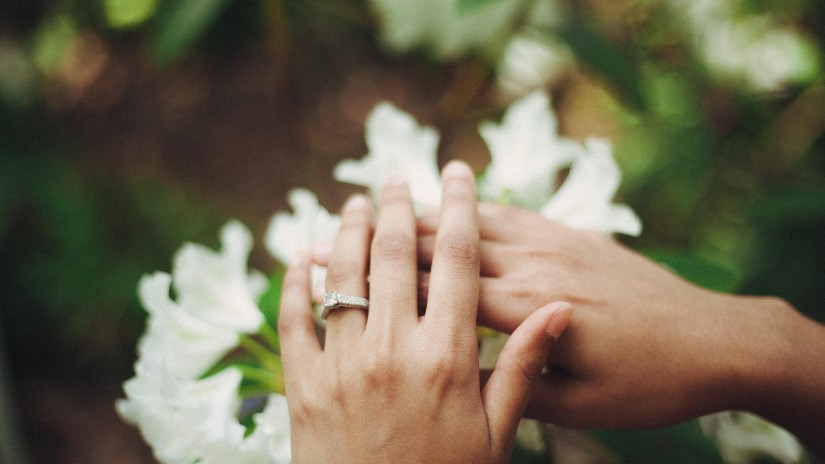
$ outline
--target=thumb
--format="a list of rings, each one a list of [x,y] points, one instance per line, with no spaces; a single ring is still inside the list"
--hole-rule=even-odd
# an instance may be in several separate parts
[[[496,363],[493,371],[482,391],[482,399],[487,417],[493,449],[502,456],[511,451],[518,423],[546,364],[551,347],[567,326],[573,309],[568,303],[556,302],[547,305],[533,312],[517,327],[505,345]]]

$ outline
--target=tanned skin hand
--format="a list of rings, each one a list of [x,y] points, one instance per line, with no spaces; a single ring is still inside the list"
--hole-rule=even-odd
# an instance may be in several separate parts
[[[665,426],[712,412],[731,409],[750,410],[788,428],[816,452],[825,455],[825,327],[801,315],[787,303],[777,298],[726,295],[702,289],[606,236],[571,229],[544,219],[536,213],[517,208],[485,204],[479,205],[481,273],[479,323],[509,333],[543,302],[561,300],[572,303],[577,309],[565,334],[554,347],[550,376],[540,382],[526,411],[530,416],[570,427],[604,428]],[[419,221],[419,255],[424,296],[434,247],[432,233],[440,222],[437,216],[426,216]]]

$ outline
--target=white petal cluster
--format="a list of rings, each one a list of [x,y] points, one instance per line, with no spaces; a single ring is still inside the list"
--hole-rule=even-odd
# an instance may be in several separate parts
[[[546,87],[548,83],[555,80],[571,67],[574,62],[572,53],[567,46],[555,38],[532,33],[523,33],[513,36],[505,47],[501,57],[496,66],[496,83],[504,98],[508,100],[518,98],[532,92]]]
[[[500,124],[485,122],[478,128],[490,150],[492,159],[483,176],[478,190],[484,200],[510,203],[541,212],[545,217],[575,228],[597,231],[607,234],[614,233],[637,235],[641,232],[641,221],[628,206],[611,204],[620,183],[621,173],[612,153],[612,146],[607,141],[592,139],[583,145],[576,141],[559,136],[556,119],[550,108],[549,98],[542,92],[534,92],[517,101],[506,111]],[[563,169],[568,167],[570,171],[563,183],[556,189],[557,180]]]
[[[242,378],[238,370],[230,367],[203,378],[205,373],[238,344],[239,334],[256,332],[265,319],[255,303],[266,288],[266,280],[261,274],[247,271],[247,259],[252,246],[252,236],[248,229],[236,221],[230,221],[221,231],[221,251],[217,252],[197,244],[187,244],[175,255],[172,275],[160,272],[142,278],[139,287],[139,298],[149,314],[146,331],[140,342],[134,377],[123,384],[126,398],[116,403],[117,412],[128,422],[138,426],[160,461],[166,463],[193,463],[220,462],[256,463],[289,462],[289,456],[283,457],[282,447],[288,445],[288,418],[280,406],[285,401],[274,396],[270,398],[272,411],[269,416],[280,415],[278,421],[287,431],[263,427],[244,439],[245,429],[238,421],[237,414],[240,401],[238,391]],[[214,460],[219,449],[231,450],[232,460]]]
[[[803,35],[796,27],[780,24],[768,15],[752,14],[740,14],[739,11],[747,9],[740,0],[668,0],[675,16],[683,20],[688,27],[698,53],[713,73],[721,78],[743,84],[753,91],[766,92],[781,90],[789,84],[805,83],[816,76],[820,67],[819,54],[812,39]]]
[[[565,16],[555,0],[505,0],[469,2],[458,0],[370,0],[370,6],[378,21],[380,37],[384,45],[391,51],[403,53],[418,49],[426,50],[437,59],[449,61],[476,54],[495,62],[497,82],[505,99],[510,100],[542,87],[572,66],[573,59],[569,49],[546,33],[560,23]]]
[[[331,242],[336,235],[340,224],[340,217],[329,213],[329,211],[320,205],[315,193],[309,190],[299,188],[291,190],[288,195],[288,201],[293,210],[292,214],[285,212],[279,212],[274,215],[265,236],[265,244],[270,253],[283,264],[287,264],[299,253],[305,253],[311,250],[317,243]]]
[[[551,195],[559,171],[576,157],[579,150],[578,144],[570,140],[561,139],[557,133],[557,120],[549,108],[549,98],[542,92],[535,92],[514,103],[505,113],[501,123],[485,122],[479,126],[479,132],[490,150],[491,161],[485,171],[479,189],[480,196],[487,201],[505,201],[533,210],[539,209]]]
[[[517,18],[516,15],[525,4],[525,0],[502,0],[468,9],[462,9],[459,0],[371,0],[370,4],[379,21],[381,38],[387,47],[398,52],[404,52],[420,47],[425,47],[432,51],[436,57],[446,59],[455,58],[473,50],[483,49],[506,36],[508,29]]]
[[[804,453],[804,449],[795,437],[784,429],[758,416],[740,411],[725,411],[700,418],[699,422],[705,434],[717,443],[724,462],[729,463],[739,463],[752,462],[759,458],[770,457],[778,462],[790,464],[800,462]]]
[[[479,126],[479,132],[491,152],[491,161],[484,173],[479,186],[480,198],[487,201],[505,202],[541,212],[546,217],[576,228],[598,231],[606,234],[615,233],[638,235],[641,231],[641,222],[629,207],[611,203],[620,183],[621,173],[608,142],[594,139],[584,144],[559,136],[555,114],[551,110],[549,98],[544,92],[533,92],[511,105],[504,115],[500,124],[485,122]],[[335,167],[334,175],[337,180],[367,187],[376,196],[381,184],[392,174],[407,179],[418,212],[425,207],[439,205],[440,183],[437,164],[438,134],[432,127],[421,127],[413,117],[387,103],[381,103],[370,113],[367,123],[367,144],[370,152],[359,160],[344,160]],[[569,166],[570,172],[560,188],[556,188],[558,176]],[[304,232],[301,237],[313,237],[312,232]]]
[[[378,194],[381,184],[391,176],[403,177],[409,183],[413,201],[419,211],[428,206],[434,206],[440,204],[440,178],[437,163],[437,155],[439,136],[434,128],[420,126],[412,116],[398,109],[390,103],[382,102],[371,111],[366,124],[366,141],[369,153],[359,160],[343,160],[334,169],[334,179],[343,182],[368,187],[374,196]]]

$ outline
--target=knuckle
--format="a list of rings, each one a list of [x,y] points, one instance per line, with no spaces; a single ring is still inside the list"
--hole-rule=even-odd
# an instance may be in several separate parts
[[[425,369],[425,376],[427,383],[435,388],[445,389],[450,389],[456,385],[460,384],[465,380],[465,376],[459,360],[454,352],[446,350],[442,350],[438,353],[430,356],[429,361]]]
[[[371,390],[378,391],[391,392],[396,384],[398,384],[401,375],[401,371],[400,367],[393,356],[389,347],[379,345],[377,349],[372,350],[368,356],[364,359],[362,366],[362,375],[365,382]]]
[[[364,266],[354,261],[337,261],[330,264],[327,270],[326,279],[328,288],[335,289],[339,286],[356,278],[362,275]]]
[[[296,391],[290,391],[290,395],[288,405],[292,419],[298,423],[306,423],[323,410],[324,405],[318,400],[324,396],[320,395],[314,395],[303,389]]]
[[[402,233],[397,232],[390,234],[383,234],[376,237],[373,243],[373,253],[377,258],[388,261],[402,261],[408,259],[413,259],[415,251],[414,238]]]
[[[544,365],[542,362],[529,361],[521,359],[517,359],[517,361],[511,365],[515,374],[530,384],[534,384],[539,382],[542,376],[542,372]],[[505,351],[508,351],[507,347],[505,347]]]
[[[449,262],[458,267],[470,269],[476,267],[479,262],[479,252],[477,242],[467,237],[459,236],[448,236],[440,238],[437,242],[437,252],[447,258]]]
[[[359,211],[354,212],[350,212],[342,215],[339,228],[339,232],[358,231],[365,229],[371,225],[371,221],[370,216]]]
[[[392,205],[411,205],[411,201],[409,192],[405,187],[397,186],[389,186],[384,188],[381,194],[381,206],[384,207]]]

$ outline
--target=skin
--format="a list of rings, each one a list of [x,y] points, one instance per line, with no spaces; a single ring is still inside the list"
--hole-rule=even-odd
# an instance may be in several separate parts
[[[327,289],[365,297],[368,268],[370,311],[348,308],[334,310],[329,316],[323,348],[313,326],[308,257],[299,258],[289,266],[284,282],[279,327],[291,426],[293,462],[300,463],[352,463],[375,462],[414,463],[503,463],[509,460],[517,425],[553,344],[570,321],[571,307],[566,303],[540,304],[516,326],[496,368],[483,388],[480,383],[476,331],[479,286],[479,234],[472,171],[462,163],[448,163],[443,172],[442,212],[432,241],[429,289],[424,315],[418,312],[416,223],[407,185],[395,178],[383,187],[379,213],[372,237],[372,210],[364,196],[353,197],[343,208],[341,228],[328,260]]]
[[[785,301],[770,297],[736,296],[716,293],[694,286],[661,266],[602,235],[570,229],[523,209],[484,204],[478,206],[481,241],[479,323],[506,332],[513,330],[542,301],[565,300],[577,308],[564,335],[554,347],[550,376],[541,379],[528,406],[527,415],[561,425],[580,428],[621,428],[665,426],[716,411],[733,409],[750,410],[786,427],[817,453],[825,454],[825,327],[801,315]],[[419,256],[422,269],[421,286],[426,294],[434,247],[433,233],[440,219],[432,214],[419,220]]]

